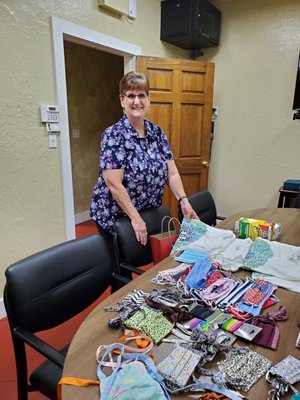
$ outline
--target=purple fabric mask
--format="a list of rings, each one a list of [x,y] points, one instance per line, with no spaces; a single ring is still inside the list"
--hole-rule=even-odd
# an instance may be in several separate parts
[[[287,310],[285,306],[280,306],[277,311],[272,313],[270,312],[253,318],[251,324],[262,328],[262,331],[252,340],[252,344],[253,343],[275,350],[277,349],[279,338],[280,333],[279,328],[276,323],[276,321],[285,320],[287,319]]]

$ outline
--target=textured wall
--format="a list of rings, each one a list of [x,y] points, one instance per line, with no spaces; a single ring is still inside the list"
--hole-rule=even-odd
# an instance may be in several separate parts
[[[284,180],[291,178],[300,179],[300,120],[292,121],[293,112],[292,107],[296,75],[296,68],[300,47],[300,2],[296,0],[242,0],[238,1],[222,0],[214,0],[215,4],[222,12],[221,42],[219,48],[205,51],[205,57],[216,63],[214,104],[219,106],[219,117],[215,124],[215,139],[213,144],[209,186],[215,197],[220,215],[228,215],[237,211],[253,208],[276,207],[279,195],[278,190]]]

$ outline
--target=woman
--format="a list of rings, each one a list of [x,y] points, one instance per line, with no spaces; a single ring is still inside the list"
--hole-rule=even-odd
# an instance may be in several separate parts
[[[198,218],[197,214],[192,208],[186,196],[181,179],[175,164],[173,155],[165,135],[161,128],[145,118],[150,104],[149,95],[149,82],[144,74],[136,72],[129,72],[121,80],[119,86],[119,93],[120,101],[124,111],[124,116],[115,124],[104,131],[101,142],[100,159],[100,171],[98,181],[95,186],[90,211],[90,215],[96,222],[99,232],[107,237],[112,237],[114,230],[114,224],[117,219],[125,215],[129,217],[137,239],[144,246],[147,242],[147,227],[138,212],[144,209],[161,205],[164,188],[166,182],[178,200],[183,214],[187,219]]]

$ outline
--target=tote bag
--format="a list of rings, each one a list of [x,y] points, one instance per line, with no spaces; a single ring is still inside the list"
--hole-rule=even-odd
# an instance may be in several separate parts
[[[171,230],[171,222],[176,221],[180,225],[179,219],[173,218],[167,216],[163,218],[161,225],[161,233],[154,235],[150,235],[150,242],[152,254],[153,262],[155,265],[170,255],[173,245],[176,241],[178,239],[179,233],[177,230]],[[163,232],[163,225],[167,218],[168,220],[168,228],[166,232]]]

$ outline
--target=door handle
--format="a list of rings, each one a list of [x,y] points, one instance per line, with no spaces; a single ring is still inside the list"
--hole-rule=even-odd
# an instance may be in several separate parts
[[[201,162],[202,165],[208,167],[209,167],[209,163],[210,165],[209,161],[204,160],[204,161]]]

